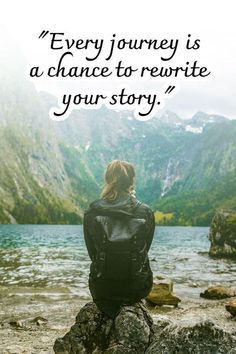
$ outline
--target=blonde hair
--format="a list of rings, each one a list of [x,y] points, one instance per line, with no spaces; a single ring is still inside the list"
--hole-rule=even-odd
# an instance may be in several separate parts
[[[105,174],[105,180],[106,184],[101,194],[102,198],[108,201],[113,201],[123,192],[127,192],[134,193],[134,183],[135,171],[133,165],[126,161],[116,160],[112,160],[108,165]]]

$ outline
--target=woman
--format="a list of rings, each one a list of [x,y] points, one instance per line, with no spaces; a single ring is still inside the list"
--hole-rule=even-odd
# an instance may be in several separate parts
[[[153,238],[155,226],[154,215],[150,208],[136,199],[134,191],[134,183],[135,173],[133,165],[125,161],[115,160],[108,165],[105,175],[105,180],[106,184],[102,192],[100,199],[92,203],[84,216],[84,233],[85,241],[90,258],[92,262],[90,267],[89,282],[89,288],[94,301],[99,309],[113,319],[118,313],[122,304],[133,304],[139,301],[148,295],[152,287],[153,279],[149,263],[148,254]]]

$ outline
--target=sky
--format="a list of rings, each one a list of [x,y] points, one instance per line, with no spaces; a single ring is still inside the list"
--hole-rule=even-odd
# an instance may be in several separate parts
[[[205,79],[192,79],[162,81],[155,78],[119,80],[112,78],[107,79],[67,80],[38,79],[34,81],[37,91],[43,90],[59,96],[66,90],[91,89],[115,90],[119,85],[128,85],[134,90],[155,90],[167,83],[176,84],[179,88],[173,96],[165,102],[165,108],[175,112],[183,118],[189,118],[199,110],[209,113],[224,115],[230,118],[236,118],[236,102],[235,98],[236,88],[235,80],[236,72],[236,45],[235,36],[236,32],[234,15],[236,6],[233,1],[189,1],[184,0],[174,1],[167,0],[163,1],[127,1],[122,0],[118,1],[83,1],[39,0],[31,1],[25,0],[17,1],[9,0],[1,3],[0,24],[12,38],[12,43],[17,43],[25,58],[29,68],[35,65],[46,66],[55,64],[58,52],[49,49],[49,37],[44,39],[38,39],[40,33],[44,30],[51,32],[64,32],[68,38],[80,39],[85,38],[97,39],[103,38],[108,42],[112,38],[112,34],[116,34],[117,38],[150,38],[160,40],[164,38],[179,39],[180,46],[170,65],[179,65],[184,63],[188,60],[196,60],[211,71],[211,75]],[[155,53],[151,51],[135,52],[117,50],[113,58],[114,63],[121,59],[129,65],[160,65],[160,50]],[[200,39],[200,48],[196,51],[187,51],[182,49],[188,34],[193,38]],[[75,59],[82,65],[84,52],[80,51]],[[101,63],[105,62],[101,54]]]

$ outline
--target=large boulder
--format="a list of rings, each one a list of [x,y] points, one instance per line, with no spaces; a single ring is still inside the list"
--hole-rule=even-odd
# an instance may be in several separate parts
[[[219,210],[215,215],[212,221],[209,234],[209,239],[211,242],[210,250],[209,251],[209,255],[217,257],[227,257],[236,258],[236,211],[227,210],[229,211],[223,210]]]
[[[154,316],[154,323],[142,301],[132,306],[123,306],[120,312],[114,320],[109,318],[99,310],[95,304],[91,302],[83,307],[77,315],[75,323],[64,337],[56,340],[54,346],[54,350],[56,354],[141,354],[173,354],[177,353],[186,354],[192,353],[197,354],[218,354],[222,353],[232,354],[236,354],[236,332],[230,332],[225,330],[224,326],[220,327],[213,322],[205,319],[205,316],[198,318],[193,314],[174,320],[162,315]]]
[[[147,297],[146,298],[149,304],[161,306],[164,305],[171,305],[177,307],[179,302],[181,301],[177,296],[173,294],[173,282],[170,280],[166,279],[162,279],[160,280],[156,280],[153,282],[153,286],[151,291]]]
[[[182,320],[178,322],[174,322],[166,325],[163,330],[157,333],[154,340],[153,340],[145,354],[177,354],[175,353],[187,354],[191,353],[198,354],[226,354],[236,354],[236,339],[233,334],[224,330],[223,328],[219,327],[209,320],[201,320],[191,317],[188,319]]]
[[[134,354],[145,353],[153,337],[153,323],[152,319],[148,313],[144,304],[140,302],[132,306],[123,306],[120,312],[114,320],[111,319],[101,312],[93,302],[89,302],[83,307],[77,315],[75,324],[71,328],[69,332],[62,338],[57,339],[54,345],[54,350],[56,354],[78,354],[89,353],[98,354],[102,353],[111,354],[120,354],[127,353]]]

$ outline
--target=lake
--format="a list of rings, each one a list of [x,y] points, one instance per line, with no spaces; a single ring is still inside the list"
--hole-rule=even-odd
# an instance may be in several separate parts
[[[84,298],[89,297],[89,291],[87,285],[90,262],[85,245],[81,225],[0,225],[0,287],[25,287],[53,289],[64,287]],[[220,283],[231,287],[236,284],[236,263],[231,260],[213,259],[208,256],[210,243],[208,239],[208,228],[204,227],[156,227],[153,243],[149,255],[151,267],[155,276],[164,276],[173,280],[175,293],[195,298],[199,296],[199,288],[203,289],[212,284]]]

